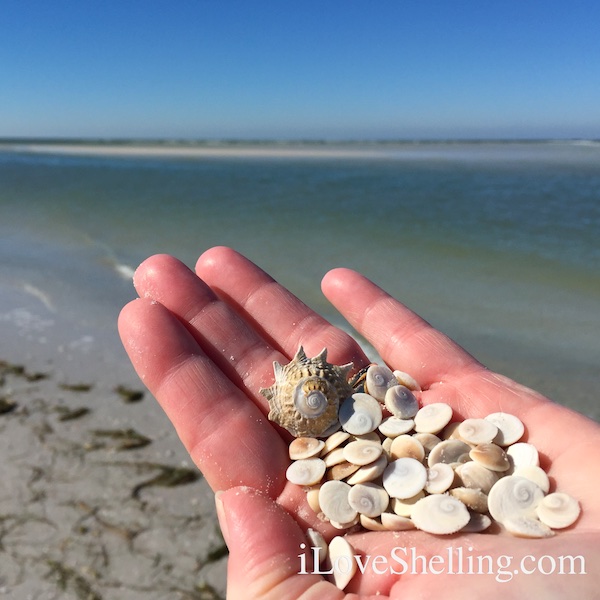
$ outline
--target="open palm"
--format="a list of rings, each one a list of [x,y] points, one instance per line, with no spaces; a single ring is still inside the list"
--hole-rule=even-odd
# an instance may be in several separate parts
[[[170,418],[188,452],[215,492],[220,523],[230,551],[228,570],[228,597],[232,599],[338,599],[345,595],[318,573],[299,574],[307,527],[318,529],[328,538],[341,533],[318,519],[307,504],[304,491],[286,481],[288,434],[267,420],[268,405],[258,390],[273,383],[273,361],[288,362],[302,343],[309,357],[328,347],[328,360],[336,365],[352,361],[358,370],[369,362],[358,344],[344,332],[325,321],[251,262],[229,248],[213,248],[200,257],[194,273],[176,259],[163,255],[150,258],[138,268],[134,282],[140,298],[125,306],[119,320],[120,335],[136,370]],[[575,525],[551,538],[536,540],[519,539],[501,532],[436,536],[415,530],[395,533],[363,532],[348,536],[366,568],[355,576],[346,590],[361,597],[463,598],[468,590],[475,597],[527,597],[561,598],[569,596],[586,599],[599,597],[600,537],[598,465],[600,461],[600,427],[593,422],[500,375],[491,372],[453,342],[357,272],[337,268],[324,276],[322,291],[355,329],[368,339],[390,367],[410,373],[421,385],[420,402],[447,402],[460,420],[500,411],[516,414],[526,425],[526,439],[538,448],[541,462],[555,488],[579,499],[583,513]],[[311,570],[310,553],[305,564]],[[572,563],[564,556],[578,557]]]

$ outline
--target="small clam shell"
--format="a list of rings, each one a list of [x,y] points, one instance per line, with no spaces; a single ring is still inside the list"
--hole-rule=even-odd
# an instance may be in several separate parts
[[[395,385],[386,391],[384,399],[385,406],[392,415],[402,419],[410,419],[416,416],[419,409],[419,402],[409,388],[401,385]]]
[[[352,486],[348,495],[348,499],[350,506],[360,514],[373,518],[378,517],[381,513],[385,511],[389,503],[389,496],[383,487],[370,483],[365,483]]]
[[[511,465],[503,449],[495,444],[491,443],[486,443],[475,446],[469,453],[471,459],[488,469],[499,472],[507,471]]]
[[[404,531],[414,529],[415,525],[411,519],[409,518],[394,514],[395,513],[384,512],[380,517],[382,525],[389,531]]]
[[[390,368],[384,365],[371,365],[367,371],[365,381],[365,391],[377,400],[383,402],[387,390],[391,387],[397,385],[397,380]]]
[[[390,457],[392,460],[404,457],[408,457],[413,458],[419,461],[423,460],[425,456],[425,452],[421,443],[411,435],[404,434],[395,438],[392,443],[390,449]]]
[[[316,549],[316,555],[318,559],[318,566],[324,564],[328,554],[328,546],[324,538],[321,533],[311,528],[307,528],[307,537],[311,551],[311,555],[315,557],[315,553],[314,549]]]
[[[405,372],[396,369],[393,373],[397,380],[399,384],[404,386],[408,388],[413,391],[421,391],[421,387],[417,381],[409,374]]]
[[[504,521],[503,525],[508,532],[517,537],[530,538],[544,538],[553,536],[554,532],[546,525],[537,519],[526,516],[518,516],[520,517],[509,518]]]
[[[291,482],[297,485],[304,486],[311,486],[319,483],[325,474],[326,467],[324,461],[318,458],[310,458],[295,461],[290,464],[286,472],[286,478]]]
[[[357,471],[360,467],[354,464],[347,461],[345,461],[332,466],[327,472],[327,478],[331,480],[339,480],[344,479],[350,476]]]
[[[344,448],[339,447],[332,450],[327,454],[321,457],[325,464],[328,468],[346,461],[344,454]]]
[[[301,438],[296,438],[289,444],[289,455],[290,459],[295,460],[305,459],[317,456],[321,451],[325,444],[323,441],[310,437],[299,437]]]
[[[491,520],[488,515],[480,513],[473,511],[469,511],[470,519],[468,523],[461,530],[461,532],[470,533],[474,533],[483,531],[490,527],[492,521]]]
[[[414,425],[414,419],[403,419],[393,416],[383,419],[378,429],[385,436],[389,438],[394,438],[400,435],[407,433],[413,429]]]
[[[449,440],[445,440],[441,442],[431,450],[427,459],[428,463],[430,467],[437,463],[443,462],[441,463],[451,464],[465,462],[469,459],[470,446],[460,440],[454,439]]]
[[[413,496],[425,488],[427,477],[427,472],[422,463],[413,458],[400,458],[388,464],[383,473],[383,485],[390,497],[405,499]]]
[[[479,489],[484,493],[487,494],[498,479],[498,473],[490,470],[474,461],[470,461],[456,467],[455,472],[462,483],[464,487]]]
[[[357,571],[358,567],[354,557],[355,552],[353,547],[348,542],[345,537],[339,536],[335,536],[331,541],[329,545],[329,560],[332,566],[334,583],[342,591],[348,584]]]
[[[414,417],[415,425],[415,431],[418,433],[436,433],[442,430],[451,420],[453,412],[451,407],[445,403],[433,403],[421,408]]]
[[[457,499],[446,494],[435,494],[426,496],[417,502],[413,508],[411,518],[416,527],[421,530],[434,534],[451,534],[458,531],[467,525],[470,519],[470,515],[465,505]]]
[[[537,516],[542,523],[554,529],[559,529],[567,527],[573,524],[579,516],[580,512],[580,506],[577,500],[565,493],[555,492],[544,497],[536,507]]]
[[[383,449],[380,443],[376,443],[368,441],[359,440],[350,443],[343,448],[344,458],[349,462],[361,466],[369,464],[375,461],[381,456]]]
[[[517,442],[524,435],[524,425],[517,417],[511,414],[502,412],[498,412],[490,414],[485,417],[485,420],[490,422],[498,428],[498,432],[496,436],[492,441],[498,445],[503,446],[508,446]]]
[[[480,489],[469,488],[465,487],[457,487],[450,490],[449,493],[453,496],[458,499],[470,509],[480,513],[485,513],[488,509],[487,495],[483,493]]]
[[[370,395],[363,393],[355,393],[351,397],[346,399],[342,404],[339,411],[339,419],[344,430],[351,434],[358,435],[369,433],[378,428],[382,420],[382,414],[381,405]]]
[[[549,492],[550,482],[548,476],[544,470],[537,466],[522,466],[517,468],[516,468],[512,474],[518,476],[524,477],[531,480],[539,486],[545,494]]]
[[[390,506],[394,513],[400,516],[406,517],[410,517],[415,503],[425,496],[425,492],[422,490],[414,496],[404,499],[395,498],[391,499]]]
[[[344,431],[336,431],[324,440],[325,443],[320,455],[326,455],[346,441],[350,436],[350,434]]]
[[[351,486],[342,481],[333,480],[324,482],[319,491],[319,504],[324,514],[329,520],[341,523],[351,523],[357,516],[357,511],[351,507],[348,501],[348,496]]]
[[[427,481],[424,489],[430,494],[439,494],[448,490],[453,483],[455,474],[451,466],[448,464],[440,462],[433,465],[427,469]]]
[[[457,429],[457,433],[462,440],[470,444],[475,445],[492,442],[498,433],[498,428],[490,421],[483,419],[467,419],[460,423]]]
[[[531,444],[522,442],[518,442],[508,447],[506,452],[509,458],[510,463],[513,468],[513,470],[523,466],[539,466],[539,455],[537,449]]]
[[[535,483],[528,479],[518,476],[510,475],[501,478],[493,485],[488,495],[488,507],[490,515],[497,521],[501,523],[508,519],[515,519],[521,517],[535,518],[535,509],[544,496],[543,492]]]
[[[373,481],[382,475],[388,463],[387,457],[382,454],[377,460],[370,464],[361,467],[354,473],[345,480],[351,485]]]

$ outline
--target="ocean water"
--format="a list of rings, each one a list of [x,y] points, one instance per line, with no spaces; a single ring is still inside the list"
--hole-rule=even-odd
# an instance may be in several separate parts
[[[346,266],[359,270],[460,343],[490,367],[600,421],[600,205],[600,143],[589,142],[319,144],[198,146],[202,152],[177,153],[162,145],[159,153],[99,154],[12,143],[0,145],[0,270],[3,304],[0,315],[5,330],[0,349],[6,360],[12,351],[59,365],[61,357],[90,372],[110,354],[126,370],[114,326],[119,308],[133,296],[130,273],[147,255],[168,252],[192,266],[201,252],[214,245],[230,245],[254,260],[321,314],[343,327],[343,321],[320,293],[320,279],[331,267]]]

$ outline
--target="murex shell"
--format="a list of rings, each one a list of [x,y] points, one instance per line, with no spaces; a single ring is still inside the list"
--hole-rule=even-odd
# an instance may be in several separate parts
[[[352,363],[340,366],[327,363],[327,350],[323,349],[318,355],[311,359],[307,357],[301,345],[292,361],[286,365],[282,365],[276,361],[273,364],[274,368],[275,382],[271,387],[260,389],[261,394],[267,398],[270,409],[268,418],[286,429],[296,437],[319,437],[338,424],[338,411],[340,402],[352,395],[353,390],[347,380],[348,374],[353,367]]]

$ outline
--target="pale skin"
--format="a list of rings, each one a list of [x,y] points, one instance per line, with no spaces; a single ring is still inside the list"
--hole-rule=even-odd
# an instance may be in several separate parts
[[[445,598],[485,597],[595,598],[600,591],[600,511],[598,469],[600,462],[600,425],[553,402],[539,394],[485,368],[468,353],[359,273],[343,268],[331,270],[322,281],[322,292],[352,326],[370,342],[389,366],[410,373],[424,389],[417,395],[422,403],[445,402],[451,405],[457,420],[502,411],[517,415],[526,425],[525,440],[535,445],[551,481],[551,489],[568,493],[580,501],[582,512],[576,524],[547,539],[531,540],[514,537],[496,529],[490,533],[437,536],[418,531],[353,533],[347,538],[364,561],[386,556],[388,563],[367,564],[364,575],[358,573],[343,592],[320,574],[299,574],[307,527],[317,529],[328,539],[341,533],[319,520],[306,503],[305,491],[285,480],[290,435],[267,419],[268,404],[258,390],[273,383],[273,361],[287,364],[301,343],[310,357],[326,346],[330,363],[354,363],[356,370],[370,363],[358,344],[346,333],[328,323],[248,259],[228,248],[216,247],[202,254],[193,272],[173,257],[159,254],[144,261],[133,278],[139,298],[125,306],[119,318],[120,335],[136,371],[166,412],[189,454],[215,492],[218,518],[229,550],[227,597],[231,600],[336,600],[342,598]],[[423,573],[423,563],[435,554],[447,558],[450,552],[462,552],[464,557],[488,557],[477,575]],[[391,559],[394,547],[423,556],[412,574],[409,554],[396,554],[406,560],[407,568]],[[560,556],[578,557],[571,574],[558,574]],[[313,567],[308,553],[307,571]],[[541,572],[535,567],[542,556]],[[568,561],[563,571],[572,571]]]

